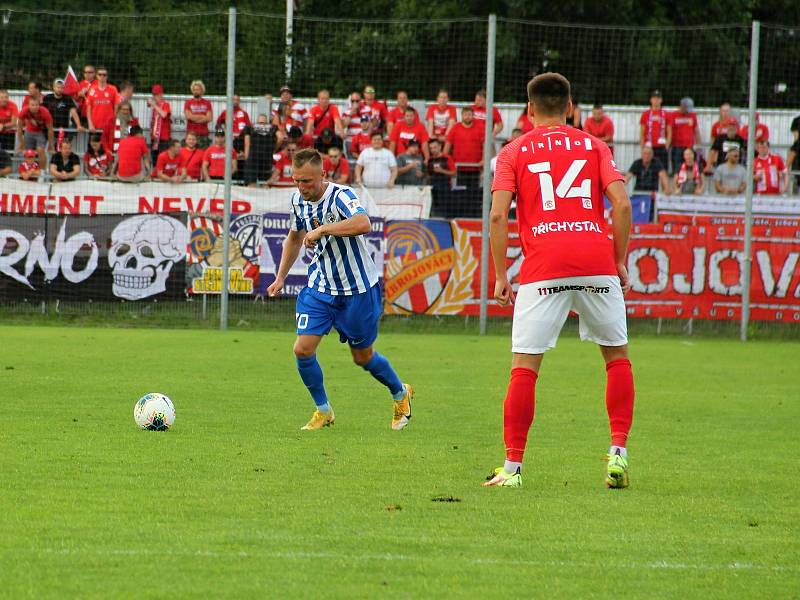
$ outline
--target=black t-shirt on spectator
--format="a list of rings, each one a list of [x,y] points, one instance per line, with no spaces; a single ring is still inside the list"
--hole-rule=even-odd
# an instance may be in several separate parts
[[[795,152],[795,158],[793,164],[788,166],[790,170],[800,170],[800,138],[793,143],[790,150]]]
[[[0,149],[0,170],[8,167],[12,167],[11,158],[5,150]]]
[[[317,138],[317,139],[314,145],[315,149],[323,155],[327,154],[329,148],[334,147],[338,148],[343,151],[343,142],[341,137],[337,135],[333,135],[327,142],[323,140],[321,136]]]
[[[636,178],[635,191],[658,191],[659,179],[659,173],[665,169],[661,162],[657,158],[653,158],[648,166],[645,167],[642,160],[638,159],[634,161],[629,170]]]
[[[52,156],[51,164],[56,166],[56,170],[60,172],[71,173],[76,165],[80,167],[80,160],[75,153],[71,153],[65,162],[63,155],[59,152]]]
[[[438,164],[442,169],[447,170],[448,168],[448,157],[443,155],[443,156],[429,158],[428,165],[429,182],[432,187],[438,189],[450,189],[450,176],[435,172],[434,167]]]
[[[254,126],[246,126],[240,134],[242,138],[246,135],[250,135],[251,138],[249,159],[257,163],[267,162],[271,166],[276,143],[276,131],[274,126],[270,125],[256,125]]]
[[[75,102],[70,96],[62,95],[59,99],[52,93],[44,97],[43,103],[53,117],[53,126],[55,129],[62,128],[69,128],[75,124],[70,125],[70,110],[77,107]]]
[[[738,147],[740,151],[740,163],[744,162],[744,158],[745,154],[744,149],[746,146],[746,142],[742,137],[737,134],[734,138],[730,138],[726,135],[717,136],[712,145],[711,149],[716,150],[718,153],[716,164],[715,166],[718,166],[726,161],[726,158],[728,151],[735,147]]]
[[[800,116],[796,116],[793,120],[790,127],[790,131],[795,132],[800,132]]]

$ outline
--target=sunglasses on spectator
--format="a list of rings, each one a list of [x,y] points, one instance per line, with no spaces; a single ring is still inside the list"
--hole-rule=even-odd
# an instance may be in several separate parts
[[[98,72],[97,74],[98,76],[107,77],[108,75],[108,73],[104,72]]]

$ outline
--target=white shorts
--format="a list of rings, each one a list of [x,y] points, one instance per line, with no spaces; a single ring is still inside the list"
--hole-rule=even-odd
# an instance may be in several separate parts
[[[540,354],[556,346],[558,336],[570,312],[573,311],[579,315],[579,331],[581,340],[589,340],[604,346],[620,346],[628,344],[625,305],[618,277],[603,275],[561,278],[521,285],[516,295],[512,332],[512,352],[526,354]]]

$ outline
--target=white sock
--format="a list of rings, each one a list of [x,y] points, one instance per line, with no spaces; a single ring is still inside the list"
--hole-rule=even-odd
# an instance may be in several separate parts
[[[617,453],[618,452],[623,458],[627,458],[627,451],[625,447],[612,445],[609,449],[609,454],[612,455]]]
[[[516,462],[505,460],[504,467],[505,473],[515,474],[518,468],[521,471],[522,462]]]

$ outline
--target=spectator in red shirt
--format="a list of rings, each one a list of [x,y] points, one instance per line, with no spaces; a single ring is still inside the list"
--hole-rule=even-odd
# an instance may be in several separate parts
[[[110,177],[113,160],[113,156],[102,143],[102,135],[99,133],[90,134],[87,150],[83,157],[84,165],[84,170],[87,175],[94,179],[106,179]]]
[[[280,88],[280,101],[274,112],[275,114],[279,113],[281,108],[285,109],[286,119],[285,127],[287,128],[292,125],[303,127],[307,118],[307,108],[304,104],[294,100],[293,96],[289,87],[285,85]]]
[[[361,105],[360,114],[369,116],[372,123],[371,132],[377,131],[384,132],[388,119],[388,111],[386,106],[383,102],[376,100],[376,94],[374,86],[368,84],[364,89],[364,100]]]
[[[700,135],[697,114],[693,111],[694,105],[692,98],[685,97],[680,100],[679,109],[670,115],[670,119],[672,128],[670,158],[671,160],[671,172],[676,173],[684,161],[684,151],[688,148],[694,149],[696,145],[700,145]]]
[[[760,138],[756,142],[756,155],[753,165],[755,188],[756,194],[774,195],[787,193],[789,177],[788,171],[782,158],[778,155],[770,152],[770,145],[768,139]]]
[[[410,141],[415,140],[419,144],[426,164],[429,156],[429,152],[427,143],[429,139],[428,133],[425,128],[419,121],[416,110],[412,106],[407,106],[403,120],[396,123],[393,128],[389,136],[390,142],[390,150],[397,156],[406,153]]]
[[[372,122],[370,117],[366,115],[362,115],[360,119],[361,127],[360,133],[352,138],[349,149],[349,155],[356,160],[362,151],[371,146],[371,132]]]
[[[407,92],[403,90],[398,90],[396,98],[396,103],[395,107],[388,111],[387,124],[387,133],[390,134],[395,124],[401,121],[405,118],[405,111],[410,106]],[[419,123],[419,117],[415,111],[415,123]]]
[[[671,142],[672,129],[668,113],[662,107],[662,95],[660,90],[652,90],[650,97],[650,108],[641,113],[640,122],[640,148],[644,148],[648,143],[653,149],[654,156],[668,169],[668,148]]]
[[[487,116],[486,109],[486,91],[482,89],[476,92],[474,104],[471,106],[473,113],[473,118],[479,128],[484,129]],[[493,106],[493,118],[492,137],[494,137],[502,131],[503,125],[502,116],[497,108]],[[463,110],[462,112],[462,120],[463,118]]]
[[[289,141],[295,143],[299,149],[310,148],[314,146],[314,140],[312,136],[303,133],[300,127],[294,126],[289,128],[287,135]]]
[[[756,126],[755,139],[769,141],[769,130],[766,124],[760,122],[760,115],[757,111],[755,114],[756,120]],[[748,137],[748,125],[743,125],[737,134],[747,142]]]
[[[216,130],[214,138],[214,144],[205,150],[202,167],[203,179],[206,181],[219,180],[223,180],[225,176],[225,161],[226,157],[225,150],[225,134],[224,130]],[[237,154],[236,150],[232,150],[232,178],[237,170]]]
[[[427,126],[427,131],[430,139],[438,139],[443,145],[447,135],[455,124],[457,116],[455,107],[449,104],[449,95],[448,91],[444,89],[440,89],[437,95],[437,100],[436,104],[428,106],[425,117]]]
[[[81,119],[84,126],[88,128],[88,121],[86,118],[86,111],[87,107],[86,102],[86,97],[89,91],[92,87],[96,86],[98,82],[96,78],[96,68],[92,65],[85,65],[83,71],[84,79],[79,82],[79,89],[76,100],[78,102]]]
[[[199,181],[202,176],[202,166],[204,155],[204,151],[199,147],[197,136],[193,133],[187,133],[184,141],[185,145],[181,150],[181,156],[185,166],[186,172],[186,181]]]
[[[359,91],[353,91],[349,96],[349,104],[343,105],[340,111],[343,126],[346,133],[346,141],[351,141],[354,136],[358,135],[361,131],[361,117],[360,113],[361,95]]]
[[[37,160],[37,151],[28,149],[24,153],[23,162],[19,164],[18,171],[21,179],[25,181],[31,181],[35,182],[41,174],[41,169],[40,164]]]
[[[44,97],[42,91],[42,84],[37,81],[30,81],[27,87],[28,93],[23,99],[22,105],[22,109],[26,108],[30,99],[34,98],[38,100],[40,105],[44,105]]]
[[[143,132],[137,120],[132,119],[128,137],[120,141],[112,172],[116,174],[119,181],[137,183],[144,180],[151,166],[149,150],[143,136]]]
[[[726,134],[727,126],[732,123],[735,124],[738,132],[739,125],[738,120],[731,114],[731,105],[727,102],[725,102],[720,105],[719,112],[719,119],[712,124],[711,131],[711,139],[712,143],[718,137]]]
[[[295,185],[292,175],[292,163],[294,156],[298,149],[298,145],[295,142],[291,141],[286,144],[285,151],[274,156],[274,160],[272,173],[267,183],[271,186],[278,187],[290,187]]]
[[[233,129],[234,133],[233,148],[237,153],[237,172],[243,173],[244,169],[245,163],[250,154],[251,135],[252,125],[250,118],[247,112],[240,107],[241,100],[239,94],[233,94],[232,101],[234,109],[233,116]],[[224,129],[227,117],[226,110],[223,110],[217,120],[217,129]]]
[[[323,170],[329,182],[340,184],[345,184],[349,181],[350,169],[348,161],[344,159],[340,148],[332,147],[328,151],[327,155],[323,160]]]
[[[205,94],[205,86],[201,80],[196,80],[191,83],[190,88],[192,94],[192,98],[186,100],[184,104],[184,115],[187,121],[186,132],[195,134],[197,138],[198,146],[204,149],[209,143],[209,124],[212,120],[213,112],[211,103],[202,96]]]
[[[147,105],[151,108],[150,135],[151,158],[155,163],[161,152],[165,151],[170,147],[171,141],[171,105],[163,98],[164,90],[161,84],[154,84],[151,89],[152,97],[147,100]]]
[[[583,127],[584,131],[606,143],[613,154],[613,148],[614,126],[612,121],[604,112],[602,104],[595,104],[592,109],[591,114],[586,120]]]
[[[186,165],[181,150],[181,143],[177,140],[171,140],[168,145],[167,149],[159,154],[154,170],[152,175],[154,179],[169,183],[182,183],[186,178]]]
[[[330,103],[330,94],[328,90],[324,89],[319,91],[317,95],[318,103],[309,110],[305,126],[305,133],[316,137],[320,136],[323,130],[328,129],[332,131],[337,136],[343,137],[344,132],[340,115],[338,108]]]
[[[40,165],[46,164],[45,148],[51,154],[54,150],[53,121],[52,117],[45,107],[41,106],[38,99],[32,97],[27,105],[19,114],[17,127],[19,150],[37,150]]]
[[[533,125],[528,113],[528,109],[526,105],[517,121],[515,125],[515,129],[519,129],[523,134],[533,130]]]
[[[480,171],[483,165],[484,129],[480,127],[479,122],[473,118],[474,112],[471,107],[463,107],[461,114],[461,121],[454,126],[449,134],[444,149],[444,154],[451,154],[456,165],[458,184],[467,188],[478,187],[480,179]]]
[[[116,108],[121,99],[116,87],[108,82],[108,70],[102,66],[97,68],[98,84],[90,88],[87,94],[87,119],[90,133],[101,129],[106,147],[114,148],[114,132],[116,116]]]
[[[17,130],[17,121],[19,114],[17,105],[9,99],[8,91],[4,89],[0,89],[0,150],[13,152],[15,147],[15,134]]]

